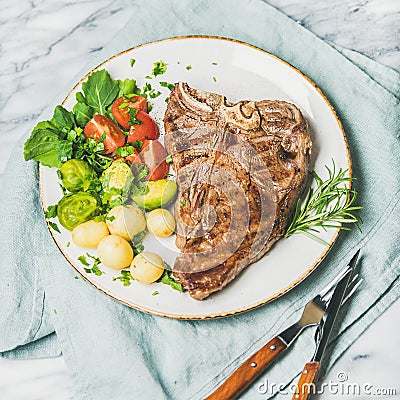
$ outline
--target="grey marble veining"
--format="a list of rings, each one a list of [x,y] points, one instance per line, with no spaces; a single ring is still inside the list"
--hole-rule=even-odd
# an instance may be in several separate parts
[[[398,1],[366,0],[333,0],[325,1],[265,0],[270,4],[275,6],[323,39],[350,49],[356,50],[374,59],[395,69],[400,69],[400,7]]]
[[[82,69],[91,55],[101,49],[127,21],[131,14],[132,0],[82,0],[78,1],[56,0],[2,0],[0,19],[0,174],[3,172],[12,147],[21,136],[32,126],[32,122],[60,91],[68,80]],[[400,2],[396,0],[266,0],[324,39],[359,52],[400,71]],[[400,326],[400,301],[396,302],[343,356],[322,382],[336,381],[339,373],[346,372],[349,382],[370,383],[376,388],[397,386],[397,396],[339,396],[345,399],[362,399],[375,398],[394,399],[400,396],[398,373],[400,366],[398,330]],[[62,358],[41,360],[17,361],[0,359],[0,400],[73,400],[73,387]],[[338,399],[334,394],[324,393],[319,400]]]

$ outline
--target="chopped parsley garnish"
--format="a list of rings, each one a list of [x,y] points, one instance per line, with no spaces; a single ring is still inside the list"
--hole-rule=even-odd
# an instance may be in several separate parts
[[[154,89],[149,82],[146,82],[144,86],[140,89],[137,89],[136,94],[140,95],[146,98],[151,97],[149,98],[153,99],[161,95],[161,92]],[[147,110],[149,111],[152,109],[151,108]],[[149,102],[148,105],[150,104]]]
[[[152,76],[148,75],[147,76],[146,74],[145,79],[152,79]]]
[[[115,154],[118,156],[124,157],[132,155],[136,154],[135,153],[136,147],[132,145],[130,145],[128,146],[120,147],[116,149]]]
[[[127,195],[132,194],[132,196],[137,196],[146,193],[147,187],[147,181],[145,181],[149,174],[149,168],[145,165],[140,165],[133,163],[131,167],[132,173],[132,179],[125,185],[126,189],[125,191]]]
[[[78,259],[82,264],[86,266],[90,266],[90,265],[86,259],[87,258],[83,255],[82,255],[78,257]]]
[[[57,313],[56,309],[53,309],[54,314],[57,315]]]
[[[191,70],[192,68],[192,66],[191,65],[187,65],[186,68],[186,70]]]
[[[169,97],[166,97],[165,100],[166,103],[170,102],[169,101]]]
[[[154,291],[152,294],[152,296],[155,296],[159,294],[159,292],[158,291]]]
[[[88,257],[94,260],[93,264],[91,268],[84,268],[84,269],[86,273],[92,273],[98,276],[105,274],[105,272],[101,271],[98,266],[101,262],[100,259],[88,253],[86,253],[87,257]],[[90,267],[89,263],[84,255],[82,255],[77,259],[85,266]]]
[[[71,242],[70,244],[69,240],[66,245],[66,247],[70,247]]]
[[[97,276],[101,276],[101,275],[105,274],[105,272],[100,270],[98,266],[99,265],[93,265],[92,268],[84,268],[85,272],[88,273],[93,273]]]
[[[138,150],[139,151],[141,151],[142,150],[143,142],[142,140],[136,140],[136,141],[132,143],[132,146]]]
[[[74,279],[78,280],[80,278],[77,276],[75,276]]]
[[[163,274],[159,280],[157,281],[168,285],[173,289],[178,291],[182,293],[183,292],[183,288],[182,286],[173,275],[171,269],[170,271],[171,267],[165,262],[163,263],[166,265],[167,269],[165,269]]]
[[[56,223],[49,221],[48,223],[51,227],[54,230],[59,233],[61,233],[59,228]]]
[[[130,243],[135,255],[139,254],[140,253],[144,250],[144,246],[142,242],[147,232],[145,230],[134,236],[134,237],[131,243]]]
[[[132,58],[130,60],[130,66],[133,67],[134,63],[135,65],[136,60]]]
[[[215,83],[217,81],[215,77],[213,76],[212,78]]]
[[[111,187],[107,189],[107,190],[103,192],[103,196],[102,201],[103,205],[107,205],[111,208],[110,209],[114,207],[114,206],[121,205],[121,201],[118,197],[122,195],[122,188]],[[115,204],[114,205],[113,200],[115,200]]]
[[[160,60],[160,61],[155,62],[152,71],[152,75],[156,77],[156,76],[164,74],[167,70],[167,64]]]
[[[46,212],[45,213],[45,217],[48,218],[53,218],[57,216],[57,205],[52,205],[48,207]]]
[[[118,280],[122,282],[123,284],[123,286],[129,286],[131,285],[131,281],[135,280],[134,279],[131,274],[130,271],[125,270],[121,270],[121,275],[117,277],[113,277],[112,280],[114,281]]]
[[[186,204],[186,202],[185,201],[181,201],[180,204],[181,206],[185,206]]]
[[[115,220],[115,216],[111,215],[112,216],[106,216],[105,219],[106,220],[111,222]]]
[[[212,62],[212,65],[217,65],[217,62]]]
[[[153,99],[161,95],[161,92],[159,91],[155,91],[153,88],[153,90],[149,92],[149,97]]]
[[[137,119],[137,115],[138,111],[136,108],[130,107],[129,106],[128,113],[130,117],[130,118],[128,123],[133,126],[134,125],[139,125],[143,124],[143,121]]]
[[[99,215],[93,218],[94,221],[97,222],[103,222],[105,221],[105,217],[107,217],[103,214]]]
[[[172,157],[172,155],[171,154],[167,155],[167,156],[165,160],[167,163],[172,163],[173,162]]]
[[[123,109],[129,106],[129,102],[125,102],[121,103],[118,107],[119,109]]]
[[[175,85],[171,83],[166,82],[162,81],[164,82],[159,82],[160,84],[160,86],[168,88],[169,90],[173,90]]]

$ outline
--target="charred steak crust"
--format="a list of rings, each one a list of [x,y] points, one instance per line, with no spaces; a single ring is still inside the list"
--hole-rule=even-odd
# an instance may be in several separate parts
[[[200,300],[221,289],[239,274],[245,267],[261,258],[284,233],[297,201],[305,185],[312,144],[307,129],[307,124],[299,109],[291,103],[275,100],[243,101],[233,104],[220,95],[196,90],[181,82],[176,84],[171,93],[164,119],[166,148],[172,159],[179,189],[178,198],[175,204],[175,217],[177,221],[177,236],[176,243],[181,252],[174,265],[174,273],[193,298]]]

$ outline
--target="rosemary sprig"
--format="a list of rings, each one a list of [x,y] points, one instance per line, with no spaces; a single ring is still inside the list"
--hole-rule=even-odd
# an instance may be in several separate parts
[[[328,172],[328,178],[324,182],[315,172],[311,172],[317,186],[315,189],[310,188],[303,205],[300,199],[297,202],[292,221],[287,230],[285,238],[296,234],[302,233],[322,244],[327,245],[329,244],[316,235],[321,231],[317,228],[321,228],[325,230],[328,228],[337,228],[350,231],[351,227],[342,224],[355,224],[358,228],[362,221],[359,217],[355,216],[353,212],[364,207],[354,205],[357,195],[356,189],[348,189],[348,183],[355,179],[346,176],[348,170],[343,170],[341,167],[336,173],[336,167],[333,161],[333,168],[325,167]]]

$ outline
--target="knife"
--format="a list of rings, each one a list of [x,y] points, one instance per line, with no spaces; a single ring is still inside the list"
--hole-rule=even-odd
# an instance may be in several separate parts
[[[351,272],[345,275],[336,286],[331,299],[325,313],[325,317],[321,321],[317,329],[315,337],[316,345],[316,349],[314,354],[312,360],[305,365],[302,371],[294,394],[292,400],[305,400],[309,399],[311,395],[315,393],[315,385],[318,379],[321,365],[321,360],[328,343],[328,341],[344,298],[349,282],[351,281],[354,270],[360,251],[357,252],[350,261],[349,265]]]
[[[292,345],[304,329],[310,326],[319,324],[324,316],[328,305],[333,293],[333,288],[346,277],[350,274],[351,270],[348,264],[336,277],[334,280],[317,295],[307,303],[299,320],[273,338],[249,358],[241,365],[213,392],[204,400],[234,400],[268,367],[283,353]],[[355,275],[352,279],[344,298],[343,302],[350,298],[361,282]]]

